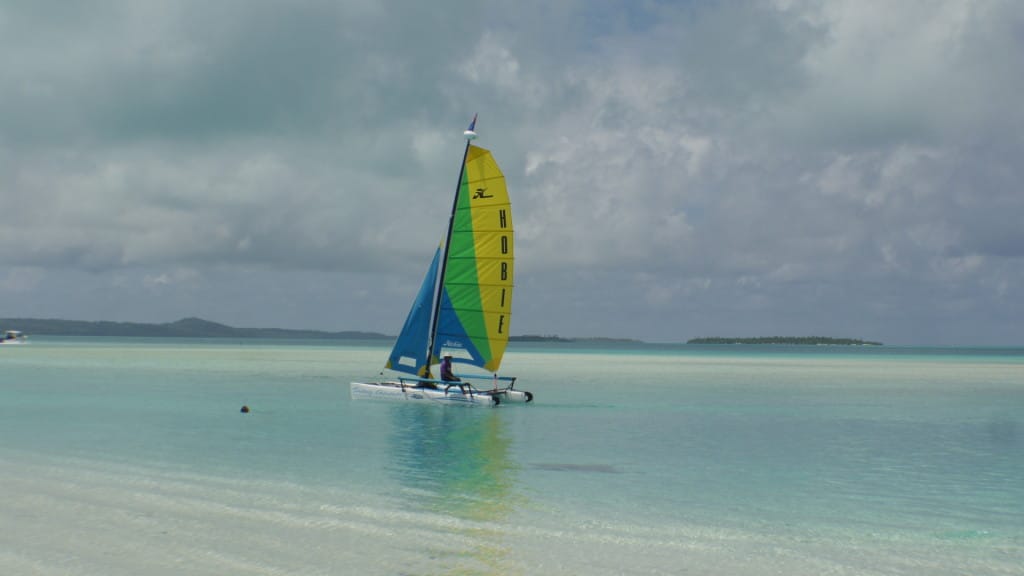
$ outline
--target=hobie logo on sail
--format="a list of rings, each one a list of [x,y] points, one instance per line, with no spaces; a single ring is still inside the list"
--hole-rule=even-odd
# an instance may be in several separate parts
[[[477,188],[471,199],[484,199],[493,198],[493,195],[486,195],[487,188]]]

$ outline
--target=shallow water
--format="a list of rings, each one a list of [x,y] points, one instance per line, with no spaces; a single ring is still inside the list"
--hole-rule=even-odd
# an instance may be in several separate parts
[[[36,338],[31,344],[0,351],[0,574],[870,574],[1020,574],[1024,551],[1024,351],[722,347],[594,349],[535,346],[510,348],[504,364],[538,400],[532,405],[479,409],[349,401],[348,381],[373,376],[388,352],[383,346],[306,343]]]

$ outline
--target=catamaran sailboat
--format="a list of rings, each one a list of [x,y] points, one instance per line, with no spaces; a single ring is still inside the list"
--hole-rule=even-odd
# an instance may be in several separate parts
[[[435,253],[422,285],[384,369],[400,375],[375,382],[351,382],[352,399],[380,399],[474,405],[496,405],[509,402],[531,402],[532,393],[515,389],[516,378],[497,375],[508,342],[513,282],[513,234],[510,204],[503,174],[489,151],[471,144],[476,137],[476,115],[465,133],[466,147],[445,238]],[[487,374],[440,373],[436,379],[432,367],[450,355],[453,365],[480,368]]]

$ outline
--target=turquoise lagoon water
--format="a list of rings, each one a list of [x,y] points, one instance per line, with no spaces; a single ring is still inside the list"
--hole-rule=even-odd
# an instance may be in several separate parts
[[[268,574],[869,574],[1024,574],[1024,349],[671,347],[585,349],[553,346],[512,347],[504,364],[537,399],[533,405],[479,409],[349,401],[348,381],[374,376],[388,348],[369,344],[36,338],[31,344],[0,349],[0,575]]]

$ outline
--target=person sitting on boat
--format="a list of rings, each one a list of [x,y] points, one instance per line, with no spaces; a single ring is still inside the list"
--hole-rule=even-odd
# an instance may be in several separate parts
[[[440,369],[441,380],[452,383],[446,385],[446,390],[456,383],[458,383],[459,389],[465,392],[461,379],[455,375],[452,370],[452,356],[449,354],[445,354],[442,361]]]
[[[445,354],[440,367],[440,375],[442,380],[448,382],[457,382],[461,381],[460,378],[454,375],[452,369],[452,356],[449,354]]]

